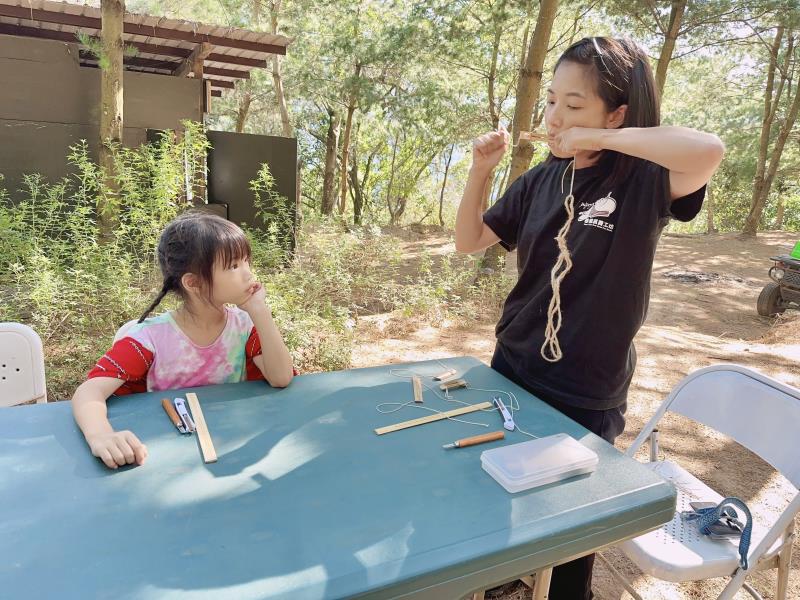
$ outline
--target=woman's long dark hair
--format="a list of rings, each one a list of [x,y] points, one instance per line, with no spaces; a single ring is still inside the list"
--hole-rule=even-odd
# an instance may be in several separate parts
[[[214,264],[218,261],[225,269],[237,261],[250,258],[251,250],[249,243],[244,233],[237,225],[216,215],[194,209],[179,216],[168,224],[161,234],[157,248],[158,261],[163,277],[162,287],[158,295],[139,319],[140,324],[155,309],[169,292],[174,292],[185,300],[186,292],[181,281],[183,274],[192,273],[199,277],[203,283],[210,300]]]
[[[628,105],[622,127],[654,127],[660,125],[660,102],[651,67],[646,55],[640,46],[631,40],[600,37],[583,39],[571,45],[560,57],[555,65],[554,72],[564,61],[586,66],[596,80],[596,92],[605,104],[606,110],[610,112],[622,105]],[[616,152],[606,150],[601,153],[598,163],[609,175],[605,183],[612,187],[627,178],[636,163],[640,159]]]

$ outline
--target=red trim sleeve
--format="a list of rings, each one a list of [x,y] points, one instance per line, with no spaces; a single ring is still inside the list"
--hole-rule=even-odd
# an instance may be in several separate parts
[[[141,344],[133,338],[125,337],[115,343],[112,348],[103,355],[89,372],[87,378],[104,377],[110,377],[122,380],[124,384],[115,391],[115,395],[123,395],[142,392],[146,392],[146,377],[153,360],[153,353],[148,350]]]
[[[263,374],[259,368],[254,362],[254,358],[262,353],[262,349],[260,339],[257,330],[253,327],[246,344],[246,380],[265,380]],[[298,371],[293,368],[293,374],[298,376]]]
[[[260,339],[257,331],[255,327],[253,327],[246,343],[245,351],[246,357],[246,380],[250,381],[257,380],[264,380],[263,374],[259,368],[254,362],[254,357],[260,355],[262,351]]]

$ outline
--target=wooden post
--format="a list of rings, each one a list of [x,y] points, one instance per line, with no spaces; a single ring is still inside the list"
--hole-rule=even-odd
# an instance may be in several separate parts
[[[194,47],[192,52],[180,65],[173,74],[178,77],[189,76],[202,80],[203,74],[203,68],[204,60],[212,53],[214,46],[207,42],[203,42]]]
[[[102,57],[101,66],[101,96],[99,162],[105,174],[106,190],[97,197],[97,216],[101,243],[110,240],[118,220],[118,187],[115,180],[115,170],[112,146],[123,142],[123,22],[125,10],[125,0],[102,0],[101,7],[102,24],[101,29]]]

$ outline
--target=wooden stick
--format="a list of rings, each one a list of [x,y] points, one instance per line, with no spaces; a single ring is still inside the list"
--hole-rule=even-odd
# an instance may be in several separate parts
[[[412,383],[413,389],[414,399],[416,403],[423,403],[422,389],[422,385],[421,380],[419,376],[412,376]]]
[[[452,380],[446,381],[440,384],[440,389],[442,390],[459,389],[457,388],[467,387],[467,382],[463,379],[456,379]]]
[[[532,131],[520,131],[519,135],[518,142],[525,141],[547,141],[549,136],[545,133],[538,132]]]
[[[491,402],[484,402],[479,404],[471,405],[449,411],[431,415],[424,417],[399,423],[384,427],[375,429],[376,434],[380,435],[444,419],[490,408],[493,406]]]
[[[187,393],[186,396],[192,415],[196,427],[196,431],[205,463],[217,462],[217,455],[209,432],[204,417],[198,398],[195,393]]]
[[[455,369],[452,369],[433,377],[434,380],[441,381],[448,379],[456,374],[456,370]]]

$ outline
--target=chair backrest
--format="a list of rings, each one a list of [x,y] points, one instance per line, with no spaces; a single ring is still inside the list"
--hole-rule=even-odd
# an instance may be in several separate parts
[[[138,319],[134,319],[127,322],[120,327],[115,334],[113,339],[113,343],[115,343],[124,337],[128,330],[134,325],[138,322]]]
[[[677,413],[708,426],[730,437],[759,456],[783,474],[796,488],[800,488],[800,455],[794,441],[800,430],[800,390],[782,383],[750,369],[737,365],[716,365],[696,371],[679,382],[628,451],[632,456],[666,411]]]
[[[4,322],[0,324],[0,406],[12,406],[34,400],[41,402],[47,402],[43,349],[41,340],[34,330],[24,324]]]

